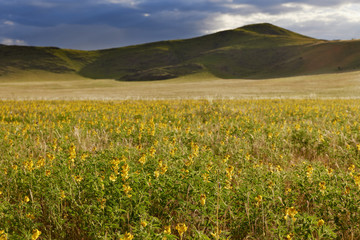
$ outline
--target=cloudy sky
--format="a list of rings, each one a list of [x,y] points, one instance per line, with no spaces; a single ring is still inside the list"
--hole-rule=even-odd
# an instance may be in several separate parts
[[[283,0],[0,0],[0,43],[12,45],[58,46],[56,47],[90,50],[124,46],[162,40],[179,39],[194,37],[218,31],[240,27],[247,24],[267,22],[310,36],[323,39],[347,39],[360,38],[360,0],[295,0],[291,1]]]

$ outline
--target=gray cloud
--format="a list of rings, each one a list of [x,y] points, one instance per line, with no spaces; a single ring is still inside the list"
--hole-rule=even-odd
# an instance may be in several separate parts
[[[356,5],[360,9],[358,1],[352,0],[295,0],[291,1],[281,0],[175,0],[83,0],[76,1],[69,0],[1,0],[0,5],[0,39],[11,39],[18,43],[26,43],[30,45],[41,45],[83,49],[95,49],[121,46],[163,40],[193,37],[212,32],[241,26],[245,24],[260,22],[270,22],[310,36],[332,39],[337,38],[345,39],[359,36],[357,29],[358,20],[359,16],[346,17],[346,14],[355,14],[346,8],[342,9],[345,4],[352,4],[352,9]],[[306,8],[312,9],[310,13],[305,16]],[[326,11],[331,11],[327,15]]]

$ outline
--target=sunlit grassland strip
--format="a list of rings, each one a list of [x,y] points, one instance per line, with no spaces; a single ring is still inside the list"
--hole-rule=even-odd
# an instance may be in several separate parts
[[[311,75],[286,78],[255,80],[233,79],[220,79],[208,74],[202,73],[170,80],[156,81],[130,82],[124,82],[112,80],[92,80],[73,75],[60,76],[55,74],[50,74],[36,73],[28,75],[10,78],[0,78],[0,98],[3,99],[71,100],[113,100],[136,99],[232,99],[257,98],[358,98],[360,95],[360,72],[349,72],[347,73]]]

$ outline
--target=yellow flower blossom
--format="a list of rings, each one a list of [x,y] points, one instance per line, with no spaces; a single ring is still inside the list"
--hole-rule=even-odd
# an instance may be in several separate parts
[[[326,186],[324,181],[323,181],[319,183],[320,190],[321,194],[322,192],[323,194],[326,189]]]
[[[171,225],[167,225],[169,226],[165,226],[164,229],[164,233],[170,235],[171,233]]]
[[[347,169],[349,170],[351,177],[355,171],[355,165],[354,164],[350,165],[351,166]]]
[[[148,224],[146,221],[142,220],[140,223],[142,227],[146,227]]]
[[[146,156],[144,153],[139,160],[139,161],[143,166],[146,162]]]
[[[205,173],[203,174],[202,175],[203,181],[205,182],[209,182],[208,178],[209,180],[209,174]]]
[[[268,188],[271,189],[275,186],[275,184],[271,179],[268,183]]]
[[[84,178],[79,175],[74,175],[72,176],[76,182],[80,183],[83,179]]]
[[[181,239],[182,239],[183,234],[187,231],[188,227],[184,224],[186,223],[178,223],[176,226],[176,230],[177,230],[179,234]]]
[[[205,194],[201,194],[200,199],[201,206],[202,204],[204,206],[206,202],[206,195]]]
[[[109,176],[109,180],[113,182],[115,182],[117,178],[118,177],[114,174],[112,174]]]
[[[286,240],[292,240],[294,235],[295,234],[291,233],[286,235]]]
[[[64,191],[62,189],[60,192],[60,198],[61,200],[65,199],[66,196]]]
[[[128,164],[126,162],[122,167],[121,174],[123,181],[126,181],[129,177],[129,172],[130,168]]]
[[[307,176],[309,181],[313,180],[312,179],[313,167],[310,165],[308,165],[306,171],[306,176]]]
[[[24,197],[24,202],[27,203],[30,201],[29,197],[27,196]]]
[[[0,240],[7,240],[8,238],[7,232],[6,234],[4,230],[0,230]]]
[[[232,166],[230,166],[226,168],[226,174],[227,178],[232,179],[233,175],[234,167]]]
[[[99,199],[100,204],[100,208],[103,209],[105,208],[106,200],[105,198],[101,198],[103,199]]]
[[[161,174],[165,174],[167,172],[168,168],[167,164],[163,164],[161,160],[159,163],[160,172]]]
[[[223,231],[219,230],[218,231],[214,233],[213,232],[209,233],[216,239],[219,239],[222,232]]]
[[[29,213],[25,216],[28,218],[32,220],[36,219],[35,218],[35,216],[33,214]]]
[[[320,226],[324,225],[324,223],[325,223],[323,219],[320,219],[317,223],[317,227],[322,227]]]
[[[332,168],[328,168],[327,171],[328,175],[331,176],[333,175],[333,169]]]
[[[126,232],[123,238],[120,238],[120,240],[131,240],[135,237],[131,234],[132,233]]]
[[[39,229],[34,229],[32,233],[32,240],[34,240],[38,239],[41,234],[41,231],[37,230]]]
[[[360,188],[360,175],[356,175],[358,176],[352,176],[354,177],[354,181],[356,185]]]
[[[259,207],[262,202],[263,197],[260,195],[259,195],[256,197],[255,198],[256,204],[255,202],[256,207]]]
[[[289,218],[287,217],[291,217],[292,221],[295,222],[296,220],[295,215],[299,212],[294,208],[296,207],[291,207],[286,209],[286,213],[284,217],[285,221],[286,220]]]
[[[123,185],[123,190],[127,196],[128,197],[130,198],[132,195],[128,194],[131,192],[132,188],[128,185],[123,184],[125,185]]]
[[[350,187],[348,186],[346,186],[344,192],[345,196],[346,195],[350,194]]]

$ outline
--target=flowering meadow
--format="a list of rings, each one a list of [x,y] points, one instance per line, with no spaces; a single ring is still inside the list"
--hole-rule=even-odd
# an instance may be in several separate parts
[[[0,239],[120,239],[124,240],[141,239],[360,239],[360,100],[280,100],[232,100],[74,101],[0,101]]]

